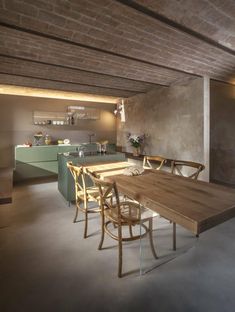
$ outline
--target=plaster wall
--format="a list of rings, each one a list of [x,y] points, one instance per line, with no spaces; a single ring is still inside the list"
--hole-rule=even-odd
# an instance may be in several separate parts
[[[177,85],[169,87],[162,87],[151,91],[147,93],[131,97],[125,102],[126,122],[124,123],[118,122],[117,141],[117,145],[122,146],[123,150],[131,152],[132,148],[127,141],[126,136],[129,131],[132,134],[145,134],[147,137],[142,152],[151,155],[161,155],[173,159],[178,159],[189,160],[204,163],[203,142],[203,79],[197,78],[183,85]]]
[[[235,86],[229,84],[217,82],[212,80],[210,85],[211,111],[210,115],[211,117],[210,124],[211,122],[210,137],[211,142],[210,151],[210,176],[211,180],[228,184],[235,185],[235,120]]]
[[[94,142],[105,139],[109,140],[110,143],[116,143],[116,119],[113,114],[114,108],[113,104],[94,103],[75,101],[53,99],[30,97],[6,95],[0,95],[0,167],[10,166],[13,165],[14,151],[14,146],[18,144],[22,144],[27,141],[33,141],[33,134],[41,130],[45,134],[50,134],[53,140],[63,139],[67,138],[71,140],[71,143],[89,142],[88,134],[95,133]],[[80,120],[77,126],[39,126],[33,125],[33,111],[66,112],[68,105],[79,105],[100,108],[100,120]]]

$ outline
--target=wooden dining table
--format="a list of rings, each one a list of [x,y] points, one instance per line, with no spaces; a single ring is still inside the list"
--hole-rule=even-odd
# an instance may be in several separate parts
[[[92,164],[86,168],[88,172],[95,174],[96,176],[111,182],[115,182],[118,188],[119,192],[128,197],[135,200],[150,211],[153,216],[157,214],[173,222],[173,250],[176,250],[176,224],[177,224],[197,235],[218,225],[235,216],[235,189],[212,183],[194,180],[167,172],[162,170],[150,169],[146,169],[142,174],[134,176],[128,176],[123,174],[125,169],[134,165],[123,161],[122,163],[102,164]],[[161,258],[160,262],[143,269],[144,261],[141,239],[140,241],[140,275],[144,274],[161,265],[174,259],[183,252],[187,252],[190,248],[186,247],[184,251],[180,250],[178,253],[170,254],[168,256]]]
[[[142,175],[136,176],[132,176],[118,175],[109,177],[110,181],[116,182],[119,190],[123,193],[136,200],[144,206],[158,213],[162,216],[182,226],[197,235],[235,216],[235,190],[230,188],[207,182],[193,180],[162,171],[152,170],[147,170]]]
[[[133,164],[123,162],[114,164],[93,165],[86,167],[89,171],[111,182],[116,182],[118,188],[120,192],[137,201],[144,206],[177,224],[182,226],[197,235],[235,216],[235,190],[231,188],[211,183],[190,179],[163,171],[151,169],[145,170],[143,174],[136,176],[127,176],[122,173],[125,167]]]
[[[125,169],[134,165],[133,163],[125,161],[117,161],[115,162],[101,163],[99,162],[93,163],[83,166],[83,168],[86,172],[94,174],[98,177],[100,177],[103,179],[110,176],[118,175],[123,173],[124,169]]]

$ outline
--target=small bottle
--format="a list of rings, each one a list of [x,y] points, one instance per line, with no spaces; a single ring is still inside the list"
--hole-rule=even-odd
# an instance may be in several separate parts
[[[45,143],[46,145],[50,145],[51,143],[51,139],[50,135],[46,134],[45,137]]]
[[[74,125],[74,118],[75,117],[71,116],[71,125]]]
[[[105,154],[106,152],[106,144],[102,144],[102,153]]]
[[[101,153],[102,151],[102,146],[99,142],[98,144],[98,153]]]

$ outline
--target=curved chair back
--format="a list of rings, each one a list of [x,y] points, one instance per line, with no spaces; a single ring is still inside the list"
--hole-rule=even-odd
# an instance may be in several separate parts
[[[197,180],[200,173],[202,171],[205,169],[205,166],[202,164],[194,162],[188,161],[177,160],[173,160],[171,166],[171,172],[172,174],[176,174],[187,177],[193,179]],[[183,171],[185,167],[193,169],[193,173],[186,175],[181,171]]]
[[[118,210],[120,214],[120,203],[118,190],[115,182],[111,183],[100,179],[91,174],[89,174],[95,186],[98,187],[99,192],[100,196],[101,211],[104,211],[105,207],[110,208],[112,208],[112,201],[110,201],[110,198],[114,195],[115,205],[118,209]],[[112,195],[111,197],[109,196]]]
[[[79,194],[83,193],[84,197],[85,196],[86,190],[85,185],[85,181],[83,173],[83,171],[82,167],[77,166],[73,165],[73,163],[72,162],[68,162],[67,165],[67,167],[70,171],[74,179],[75,183],[75,187],[76,199],[78,198],[76,197],[80,197]]]
[[[149,168],[153,169],[160,170],[165,163],[166,163],[167,159],[161,156],[145,156],[143,162],[143,167],[146,169],[151,169]],[[153,162],[158,164],[157,168],[155,165],[153,168]]]

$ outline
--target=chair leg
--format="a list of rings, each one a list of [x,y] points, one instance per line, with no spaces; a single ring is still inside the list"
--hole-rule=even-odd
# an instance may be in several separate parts
[[[173,249],[175,252],[176,248],[176,224],[177,223],[173,222]]]
[[[74,223],[78,222],[77,221],[78,213],[79,209],[76,203],[76,209],[75,216],[73,222]]]
[[[122,276],[122,232],[121,225],[118,225],[118,239],[119,237],[118,242],[119,253],[118,260],[118,277],[121,278]]]
[[[101,211],[101,238],[98,248],[98,250],[101,250],[103,245],[104,239],[105,229],[104,231],[105,222],[105,218],[103,213]]]
[[[153,255],[155,259],[158,259],[158,257],[154,247],[152,232],[153,232],[152,219],[153,218],[149,219],[149,234],[150,244],[152,252]]]
[[[87,205],[87,201],[84,201],[85,215],[85,223],[84,234],[84,238],[87,238],[87,234],[88,224],[88,212]]]
[[[130,237],[133,237],[132,225],[129,225],[129,231]]]

